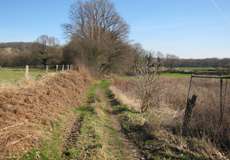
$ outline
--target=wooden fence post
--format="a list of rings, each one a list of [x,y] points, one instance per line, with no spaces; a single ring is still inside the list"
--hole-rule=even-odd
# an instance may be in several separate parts
[[[25,70],[25,79],[28,80],[29,78],[29,65],[26,65]]]
[[[62,65],[62,70],[64,73],[65,66],[66,65]]]
[[[220,103],[220,110],[219,125],[219,129],[221,127],[223,120],[223,80],[221,77],[220,82],[220,101],[219,99]]]
[[[196,95],[193,95],[191,99],[189,97],[187,101],[187,105],[185,111],[183,123],[182,130],[182,136],[188,136],[189,134],[190,123],[192,115],[193,108],[194,108],[196,103],[197,97]]]
[[[59,66],[60,65],[56,65],[56,72],[58,72]]]
[[[46,65],[46,72],[47,74],[49,70],[49,66],[47,65]]]

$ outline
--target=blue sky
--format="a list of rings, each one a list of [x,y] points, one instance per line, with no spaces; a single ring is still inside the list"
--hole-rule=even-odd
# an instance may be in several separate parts
[[[230,57],[230,0],[112,0],[121,16],[125,19],[130,26],[130,40],[141,43],[144,48],[165,53],[175,54],[183,58],[226,57]],[[73,0],[0,0],[0,42],[15,41],[32,41],[42,34],[46,34],[57,37],[63,44],[65,41],[61,24],[68,22],[68,14],[70,5],[75,1]]]

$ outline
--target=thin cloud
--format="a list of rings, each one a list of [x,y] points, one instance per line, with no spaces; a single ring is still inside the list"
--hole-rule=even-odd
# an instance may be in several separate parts
[[[230,23],[227,16],[225,14],[223,10],[217,2],[216,0],[210,0],[210,1],[212,5],[219,13],[227,25],[229,25]]]

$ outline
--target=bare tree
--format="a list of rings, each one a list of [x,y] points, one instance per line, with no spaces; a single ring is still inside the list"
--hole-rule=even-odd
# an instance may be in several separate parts
[[[36,41],[37,42],[47,47],[47,46],[52,47],[57,46],[59,43],[58,39],[54,37],[46,35],[42,35],[38,37]]]
[[[42,63],[44,66],[47,65],[49,59],[55,55],[51,55],[52,53],[57,53],[55,52],[54,52],[54,49],[54,48],[58,46],[59,42],[58,42],[57,38],[46,35],[42,35],[38,37],[36,41],[37,43],[41,44],[40,53],[40,57],[42,61]],[[58,50],[55,50],[56,51]]]
[[[85,39],[94,40],[99,40],[103,39],[104,34],[108,35],[109,33],[113,38],[120,39],[125,39],[127,38],[128,30],[128,26],[124,21],[118,14],[115,9],[113,4],[107,0],[89,0],[87,1],[79,1],[75,3],[72,5],[70,15],[71,19],[71,23],[66,25],[65,25],[67,33],[68,33],[72,36],[78,36]]]
[[[166,57],[166,65],[169,69],[173,69],[173,66],[174,68],[177,61],[179,58],[175,55],[171,54],[167,54]]]
[[[158,106],[159,104],[159,92],[160,88],[159,83],[159,79],[158,68],[159,70],[158,62],[157,58],[155,58],[153,57],[151,51],[150,53],[146,53],[146,50],[145,53],[141,53],[141,55],[135,65],[137,77],[137,94],[139,97],[141,101],[141,112],[144,112],[148,110],[149,108]]]
[[[128,26],[125,22],[119,15],[116,11],[113,4],[108,0],[89,0],[85,1],[79,1],[73,4],[71,8],[70,15],[71,20],[70,24],[64,25],[66,33],[70,36],[71,42],[77,44],[78,50],[75,58],[81,59],[80,60],[93,68],[97,69],[97,71],[105,73],[110,72],[115,69],[122,63],[124,64],[124,62],[128,48],[128,43],[126,42],[129,30],[128,31]]]
[[[156,53],[156,56],[161,59],[164,59],[165,57],[163,53],[159,51]]]

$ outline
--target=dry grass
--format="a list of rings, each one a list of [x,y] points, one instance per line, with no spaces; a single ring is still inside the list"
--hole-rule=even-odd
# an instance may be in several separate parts
[[[62,116],[70,113],[73,107],[79,105],[81,101],[85,91],[90,81],[90,78],[87,73],[83,72],[74,72],[54,74],[45,77],[38,81],[30,81],[20,87],[14,87],[12,88],[8,87],[0,90],[0,159],[8,159],[5,158],[20,153],[24,152],[33,147],[39,145],[39,143],[44,134],[48,134],[52,129],[54,125]]]
[[[194,109],[191,126],[191,135],[197,137],[207,138],[216,144],[224,148],[230,148],[230,119],[228,115],[230,114],[230,108],[229,104],[230,100],[230,91],[228,87],[227,89],[225,101],[224,119],[221,127],[218,126],[219,118],[219,81],[213,80],[196,79],[193,81],[191,95],[195,93],[198,97],[197,103]],[[159,96],[159,103],[158,110],[156,107],[153,112],[160,117],[162,117],[162,124],[171,127],[175,132],[180,131],[181,124],[183,117],[184,110],[186,105],[186,97],[187,97],[189,78],[173,78],[161,77],[159,84],[160,88],[153,96]],[[125,93],[129,97],[137,98],[135,80],[131,79],[122,80],[120,79],[115,79],[113,84],[120,90]]]
[[[140,111],[140,108],[141,104],[140,100],[136,99],[132,98],[134,97],[129,96],[126,94],[124,94],[121,90],[114,86],[110,86],[109,90],[110,89],[115,95],[117,100],[118,99],[122,104],[129,106],[132,106],[135,110]]]

